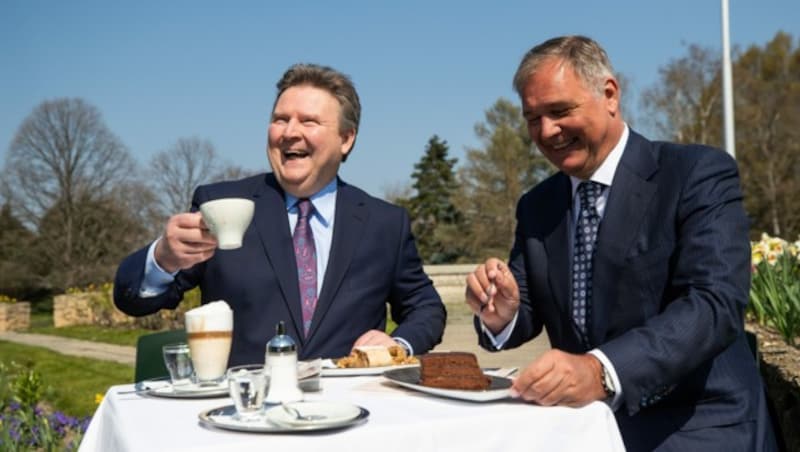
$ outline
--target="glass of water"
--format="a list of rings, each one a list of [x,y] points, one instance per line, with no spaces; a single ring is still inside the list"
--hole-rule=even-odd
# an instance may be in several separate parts
[[[170,379],[173,386],[189,385],[194,381],[194,371],[191,358],[189,346],[185,343],[166,344],[162,348],[164,363],[170,375]]]
[[[261,420],[264,412],[264,401],[269,382],[269,376],[268,369],[263,365],[252,364],[232,367],[227,371],[227,378],[230,396],[233,400],[236,411],[236,419],[246,422],[248,421]]]

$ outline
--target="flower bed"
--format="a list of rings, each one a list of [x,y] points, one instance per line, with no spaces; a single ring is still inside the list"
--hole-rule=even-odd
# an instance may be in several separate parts
[[[12,363],[10,367],[0,363],[0,450],[7,451],[50,450],[74,450],[80,442],[91,418],[77,419],[49,408],[47,403],[42,401],[42,396],[45,391],[40,375],[35,371]]]
[[[752,243],[752,276],[748,317],[753,321],[748,323],[747,329],[756,334],[760,359],[761,372],[773,410],[774,421],[782,431],[784,442],[788,450],[800,450],[800,431],[796,430],[800,419],[800,349],[794,346],[800,336],[800,240],[793,243],[762,233],[761,241]]]
[[[800,420],[800,349],[786,344],[779,334],[755,323],[750,323],[746,328],[757,335],[760,358],[760,371],[766,387],[767,393],[774,409],[773,420],[780,428],[787,450],[800,451],[800,431],[796,428]]]

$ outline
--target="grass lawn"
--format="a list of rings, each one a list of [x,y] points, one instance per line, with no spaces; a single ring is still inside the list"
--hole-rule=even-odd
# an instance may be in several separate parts
[[[85,416],[92,415],[96,408],[95,396],[99,394],[103,395],[111,385],[130,383],[133,379],[134,370],[132,366],[104,361],[68,356],[41,348],[0,341],[0,361],[6,364],[13,362],[32,368],[41,374],[45,389],[43,398],[56,409],[72,416]]]
[[[94,325],[78,325],[65,327],[55,328],[52,323],[52,314],[48,313],[31,314],[31,327],[27,332],[31,333],[53,335],[97,342],[101,342],[119,345],[134,346],[136,345],[137,338],[141,335],[153,333],[155,331],[142,329],[134,329],[118,327],[105,327]]]

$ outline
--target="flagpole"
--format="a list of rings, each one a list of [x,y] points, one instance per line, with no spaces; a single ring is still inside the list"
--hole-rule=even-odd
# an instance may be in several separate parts
[[[730,54],[729,23],[729,15],[728,0],[721,0],[722,40],[723,51],[722,64],[723,94],[725,149],[731,156],[735,158],[734,110],[733,101],[732,76],[732,70]]]

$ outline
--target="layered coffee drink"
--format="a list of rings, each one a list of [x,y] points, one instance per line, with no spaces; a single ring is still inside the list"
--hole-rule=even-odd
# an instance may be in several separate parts
[[[200,384],[215,384],[221,382],[226,372],[231,347],[233,320],[232,310],[225,301],[215,301],[185,312],[185,323],[191,355],[197,381]]]

